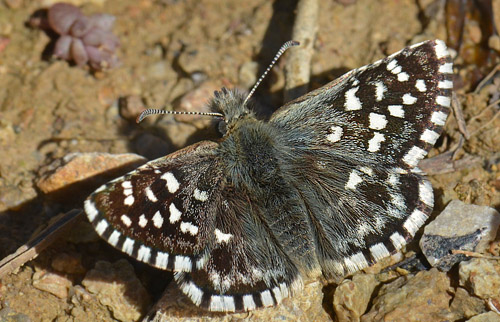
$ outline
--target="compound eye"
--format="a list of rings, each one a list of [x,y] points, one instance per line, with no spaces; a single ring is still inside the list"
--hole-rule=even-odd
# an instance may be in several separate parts
[[[223,137],[226,134],[227,130],[227,124],[224,120],[220,120],[217,124],[217,129],[218,133],[220,133]]]

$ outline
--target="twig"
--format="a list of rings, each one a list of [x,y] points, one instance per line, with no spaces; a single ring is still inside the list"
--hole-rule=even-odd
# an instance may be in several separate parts
[[[478,133],[483,129],[486,128],[496,120],[500,115],[500,111],[497,111],[491,120],[486,123],[470,134],[472,136],[476,135]]]
[[[483,162],[483,158],[477,156],[467,155],[463,156],[461,160],[453,160],[453,156],[456,150],[443,153],[434,157],[420,161],[419,166],[426,174],[430,175],[443,174],[453,172],[464,169],[474,167],[481,164]]]
[[[311,62],[313,51],[313,47],[316,35],[318,18],[319,5],[317,0],[299,0],[297,7],[297,13],[294,25],[292,39],[301,43],[300,47],[291,49],[285,65],[285,82],[284,101],[287,102],[305,94],[308,90],[308,86],[310,78]]]
[[[16,250],[16,252],[6,257],[0,261],[0,278],[20,267],[25,263],[37,257],[43,250],[49,246],[76,223],[76,219],[79,218],[82,213],[82,209],[74,209],[57,217],[57,220],[35,236],[25,244]]]
[[[452,250],[452,254],[461,254],[466,256],[469,257],[479,258],[496,260],[500,260],[500,256],[490,256],[474,252],[470,251],[460,250]]]
[[[464,118],[463,113],[460,102],[457,97],[456,93],[454,92],[453,91],[452,100],[452,106],[457,122],[459,130],[462,134],[467,140],[470,138],[470,134],[467,129],[466,123]]]
[[[470,119],[468,123],[470,124],[473,121],[481,117],[482,114],[489,109],[496,106],[500,103],[500,99],[497,100],[487,106],[476,115]]]
[[[500,64],[498,65],[496,65],[493,69],[478,85],[474,91],[474,94],[478,94],[479,92],[487,82],[491,80],[494,76],[500,69]]]

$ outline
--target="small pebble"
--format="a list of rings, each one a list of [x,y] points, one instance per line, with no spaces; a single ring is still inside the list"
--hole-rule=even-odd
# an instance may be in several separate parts
[[[38,188],[44,193],[47,194],[68,186],[76,182],[84,180],[115,169],[124,168],[135,168],[147,161],[142,157],[135,154],[122,154],[116,155],[105,153],[70,153],[63,158],[55,161],[41,170],[42,174],[37,183]]]
[[[61,275],[54,273],[42,271],[36,271],[33,276],[33,286],[38,289],[52,294],[62,299],[67,298],[69,289],[72,285],[72,282],[67,278]]]

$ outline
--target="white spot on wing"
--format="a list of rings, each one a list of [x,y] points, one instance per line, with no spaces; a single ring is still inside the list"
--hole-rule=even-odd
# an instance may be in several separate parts
[[[234,312],[235,310],[235,306],[234,299],[232,296],[222,295],[212,295],[211,297],[209,310],[211,311],[224,312]]]
[[[198,226],[191,224],[193,223],[187,222],[181,222],[180,227],[181,231],[184,233],[185,233],[189,232],[191,235],[196,236],[198,232],[199,229]]]
[[[256,309],[256,304],[254,300],[252,295],[245,295],[243,296],[243,300],[244,310],[246,311],[250,311]]]
[[[169,254],[164,252],[159,252],[158,250],[156,258],[155,266],[159,268],[166,269],[168,264],[168,262]]]
[[[436,40],[435,50],[436,56],[439,59],[449,56],[449,54],[446,45],[443,41],[439,40]]]
[[[131,256],[133,251],[134,243],[135,243],[134,240],[131,239],[127,237],[124,242],[122,246],[122,251],[126,253]]]
[[[142,215],[141,213],[141,217],[140,215],[138,225],[143,228],[147,225],[148,221],[143,213]]]
[[[229,233],[224,233],[220,231],[220,230],[216,228],[214,232],[218,243],[227,242],[233,237],[233,235]]]
[[[398,65],[399,66],[397,66],[392,70],[390,71],[394,74],[398,74],[401,73],[402,69],[402,67]]]
[[[120,231],[114,230],[108,239],[108,243],[114,246],[116,246],[118,242],[121,235]]]
[[[399,175],[394,173],[390,173],[388,176],[387,183],[393,187],[396,187],[399,183]]]
[[[124,213],[120,218],[122,222],[125,226],[130,227],[130,226],[132,223],[131,219],[126,215]]]
[[[153,221],[153,225],[157,228],[161,228],[163,224],[164,220],[162,215],[161,215],[159,211],[158,212],[157,210],[152,219]]]
[[[261,292],[261,300],[264,307],[274,306],[274,302],[270,291],[268,290],[264,290],[266,291]]]
[[[157,202],[158,200],[153,192],[150,187],[146,187],[145,192],[148,199],[152,202]]]
[[[192,265],[191,260],[189,257],[185,256],[177,255],[174,260],[174,271],[178,272],[182,271],[186,272],[190,272],[192,269]]]
[[[198,270],[202,269],[205,265],[208,259],[208,255],[204,255],[200,257],[196,262],[196,267]]]
[[[453,64],[451,63],[444,63],[444,64],[440,66],[438,70],[440,73],[449,74],[453,74]]]
[[[369,167],[364,166],[359,168],[361,172],[362,172],[370,176],[374,175],[373,174],[373,169]]]
[[[436,99],[436,103],[442,106],[446,107],[450,107],[451,103],[451,101],[449,97],[443,96],[437,96]]]
[[[390,252],[387,249],[383,243],[378,243],[370,247],[370,251],[375,260],[379,260],[386,257],[390,256]]]
[[[405,205],[404,199],[401,194],[392,192],[391,194],[390,192],[390,196],[392,204],[396,206],[399,209],[405,209],[406,207],[406,203]]]
[[[407,164],[412,167],[416,166],[420,160],[424,158],[427,153],[426,151],[416,146],[413,146],[407,153],[403,158],[403,161]]]
[[[388,108],[390,115],[396,117],[400,118],[404,118],[404,111],[402,107],[402,105],[389,105]]]
[[[284,283],[280,283],[280,288],[283,298],[285,298],[289,297],[289,294],[287,285]]]
[[[176,192],[179,188],[180,184],[179,183],[175,177],[172,172],[165,172],[160,178],[166,181],[166,185],[169,192],[172,193]]]
[[[88,199],[86,201],[85,199],[84,206],[85,212],[90,222],[93,222],[97,215],[98,215],[98,211],[95,206],[93,202]]]
[[[385,115],[374,113],[370,113],[369,116],[369,126],[371,129],[380,130],[385,128],[387,124],[387,120],[385,116]]]
[[[453,88],[453,82],[449,80],[445,80],[443,81],[439,81],[438,84],[438,88],[445,89],[449,89]]]
[[[184,294],[185,294],[191,299],[193,303],[199,306],[201,304],[203,293],[203,291],[199,288],[191,281],[187,282],[185,282],[180,285],[180,287]]]
[[[431,122],[437,125],[442,126],[445,124],[447,118],[447,114],[443,112],[439,111],[435,111],[431,116]]]
[[[125,189],[131,189],[132,187],[132,185],[130,181],[126,181],[122,182],[121,186]]]
[[[137,258],[140,261],[147,262],[145,263],[149,262],[149,261],[151,254],[151,250],[149,247],[142,245],[139,248]]]
[[[408,80],[409,79],[409,75],[405,72],[401,72],[397,74],[398,80],[398,81],[403,82]]]
[[[375,152],[379,151],[381,146],[380,143],[384,141],[385,141],[385,137],[383,134],[376,132],[375,131],[373,138],[369,140],[368,145],[368,151],[371,152]]]
[[[427,218],[426,214],[417,209],[415,209],[412,214],[408,217],[403,226],[408,232],[412,237],[413,237],[418,230],[425,222]]]
[[[279,287],[274,287],[272,290],[273,293],[276,300],[277,304],[281,303],[281,302],[283,298]]]
[[[347,189],[355,190],[357,185],[362,182],[362,179],[354,170],[350,173],[348,181],[345,186],[346,190]]]
[[[131,195],[130,195],[124,199],[124,205],[130,206],[133,205],[135,200],[133,196]]]
[[[384,95],[384,93],[388,90],[382,81],[379,81],[375,83],[375,89],[376,97],[376,101],[380,101],[383,99]]]
[[[109,225],[105,219],[102,219],[97,225],[95,228],[95,229],[98,234],[98,235],[102,235]]]
[[[342,136],[343,132],[343,129],[339,126],[332,126],[331,129],[332,133],[331,133],[327,136],[327,140],[333,143],[334,143],[340,140]]]
[[[391,71],[398,66],[397,61],[395,60],[391,60],[387,65],[386,67],[388,71]]]
[[[397,233],[393,233],[390,237],[390,239],[392,243],[397,250],[401,249],[406,243],[406,241],[401,234]]]
[[[200,191],[199,189],[195,188],[193,195],[196,200],[204,202],[207,200],[208,200],[208,193],[205,191]]]
[[[426,180],[425,180],[419,183],[419,190],[420,200],[425,204],[431,207],[434,205],[434,198],[432,186],[430,182]]]
[[[403,104],[407,105],[411,105],[415,103],[417,100],[417,98],[412,96],[412,95],[407,93],[403,95]]]
[[[437,132],[427,129],[422,133],[422,134],[420,138],[421,141],[434,145],[436,141],[439,137],[439,135]]]
[[[367,261],[364,255],[360,252],[359,252],[349,257],[344,259],[344,263],[346,267],[349,272],[352,272],[360,270],[369,266]]]
[[[425,92],[427,89],[426,85],[424,80],[420,79],[416,81],[415,87],[421,92]]]
[[[346,91],[345,96],[345,101],[344,106],[347,111],[358,110],[360,110],[362,107],[361,101],[359,99],[356,95],[356,93],[359,89],[359,87],[355,87]]]
[[[178,221],[180,218],[182,214],[176,207],[174,203],[172,202],[169,207],[170,216],[169,219],[170,223],[172,223],[172,224]]]

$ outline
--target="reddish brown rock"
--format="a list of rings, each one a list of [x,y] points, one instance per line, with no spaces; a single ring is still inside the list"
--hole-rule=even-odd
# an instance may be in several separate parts
[[[461,285],[467,288],[475,295],[487,301],[491,309],[500,311],[500,261],[491,260],[479,258],[475,258],[465,262],[460,263],[459,271],[460,281],[460,285]]]
[[[38,188],[45,194],[54,193],[59,190],[68,188],[73,185],[95,177],[99,177],[105,173],[102,180],[97,180],[101,183],[123,174],[141,165],[148,160],[136,154],[122,154],[116,155],[105,153],[70,153],[63,158],[55,161],[41,170],[42,173],[37,183]],[[97,183],[90,183],[95,190]]]
[[[389,284],[385,285],[380,289],[379,294],[374,300],[371,310],[366,314],[362,316],[361,321],[367,322],[378,321],[443,321],[452,319],[453,315],[449,307],[451,297],[448,293],[450,287],[450,283],[449,279],[445,273],[439,272],[436,268],[429,271],[422,271],[414,276],[408,276],[402,277]]]
[[[62,299],[68,298],[68,292],[72,284],[71,280],[62,275],[57,274],[44,271],[36,271],[33,276],[33,286],[38,289],[52,294]]]
[[[358,274],[353,276],[351,280],[344,280],[336,289],[334,295],[333,304],[336,315],[339,322],[348,321],[360,321],[360,317],[364,314],[367,308],[373,292],[378,283],[374,275],[370,274]]]
[[[455,293],[451,306],[450,305],[451,310],[455,315],[457,319],[470,318],[474,316],[482,313],[486,311],[486,308],[484,300],[478,298],[470,295],[464,288],[458,287]]]
[[[82,285],[91,293],[96,295],[100,302],[111,310],[114,318],[121,321],[138,321],[146,312],[150,304],[150,297],[146,290],[136,276],[133,268],[129,262],[124,259],[122,259],[112,264],[108,262],[102,261],[97,262],[95,268],[89,271],[82,282]]]

